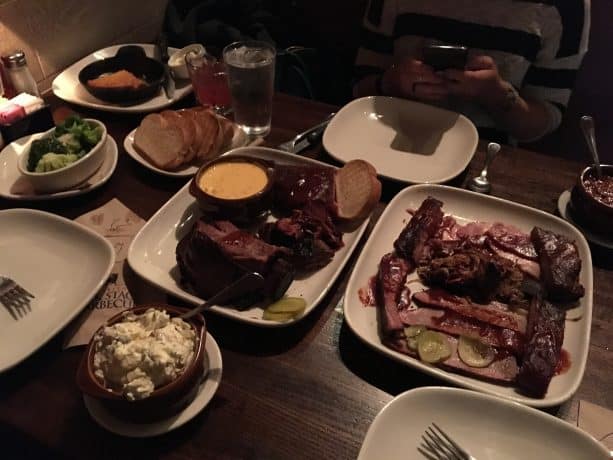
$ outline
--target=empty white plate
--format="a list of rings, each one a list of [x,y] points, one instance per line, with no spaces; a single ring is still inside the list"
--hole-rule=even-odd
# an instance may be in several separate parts
[[[381,176],[409,183],[440,183],[448,181],[458,175],[466,168],[473,156],[478,142],[478,133],[473,123],[463,115],[422,103],[398,98],[378,96],[371,96],[354,100],[342,108],[334,117],[324,132],[323,145],[330,155],[343,163],[355,159],[363,159],[369,161]]]
[[[511,399],[531,406],[542,407],[557,405],[569,399],[577,391],[583,376],[588,354],[593,302],[593,275],[591,253],[585,238],[576,228],[560,218],[539,210],[498,198],[450,187],[438,185],[415,185],[404,189],[390,202],[378,221],[363,249],[351,275],[344,296],[344,308],[345,318],[349,326],[360,339],[384,355],[422,372],[460,386]],[[371,277],[377,273],[378,265],[383,255],[393,250],[393,243],[410,219],[407,209],[417,209],[429,195],[443,201],[443,213],[452,215],[460,223],[464,224],[469,221],[500,222],[513,225],[528,234],[535,225],[565,236],[575,241],[582,261],[580,280],[585,289],[585,294],[581,299],[578,307],[568,311],[574,320],[566,320],[563,349],[570,355],[570,366],[567,371],[554,377],[544,398],[533,398],[518,392],[514,387],[492,383],[438,368],[387,347],[380,340],[376,307],[363,307],[358,291],[367,286]],[[417,274],[413,271],[408,278],[412,293],[422,289]]]
[[[610,458],[607,449],[589,435],[570,424],[545,413],[516,403],[466,390],[440,387],[424,387],[401,394],[388,403],[375,418],[368,431],[357,460],[421,460],[425,458],[417,450],[422,434],[433,421],[477,460],[532,460],[555,459],[594,460]]]
[[[0,210],[0,275],[10,277],[35,296],[30,305],[30,311],[21,317],[14,318],[4,306],[0,303],[0,372],[16,365],[35,351],[59,331],[85,307],[107,280],[115,260],[115,253],[112,245],[104,238],[82,225],[50,213],[26,209]]]
[[[66,101],[83,106],[104,111],[115,112],[136,113],[156,111],[171,105],[189,94],[193,90],[190,80],[175,80],[176,88],[173,98],[169,99],[166,95],[163,88],[153,98],[138,104],[124,106],[103,101],[90,94],[81,84],[78,78],[79,72],[87,65],[95,61],[115,56],[117,50],[126,44],[107,47],[94,52],[73,64],[60,73],[52,82],[52,90],[56,96]],[[148,57],[154,57],[154,44],[128,44],[141,46]],[[176,52],[177,48],[169,48],[169,54]]]
[[[11,200],[34,201],[52,200],[71,197],[87,193],[100,187],[110,179],[116,167],[118,159],[118,151],[116,141],[108,134],[104,147],[104,159],[101,165],[95,173],[83,183],[68,190],[50,193],[35,193],[30,182],[20,172],[17,165],[20,156],[26,152],[25,147],[31,137],[42,136],[42,132],[31,136],[25,137],[11,143],[0,152],[0,196]]]
[[[205,362],[205,377],[194,400],[181,412],[167,419],[152,423],[134,423],[121,420],[108,411],[99,401],[84,394],[84,402],[87,409],[94,420],[103,427],[112,432],[123,436],[139,438],[155,436],[174,430],[188,422],[206,407],[213,397],[221,381],[222,373],[222,359],[220,349],[212,336],[207,332],[205,346],[206,353]]]

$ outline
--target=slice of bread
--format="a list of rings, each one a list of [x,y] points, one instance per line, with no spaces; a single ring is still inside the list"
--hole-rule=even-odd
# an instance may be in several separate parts
[[[222,134],[221,148],[222,152],[232,147],[232,141],[234,134],[234,128],[236,125],[230,120],[222,116],[217,116],[221,126]]]
[[[200,146],[202,143],[202,137],[203,133],[200,124],[196,120],[195,115],[192,111],[186,110],[180,110],[175,112],[184,119],[186,123],[190,125],[193,130],[194,135],[192,141],[191,145],[185,158],[184,163],[190,162],[197,156]]]
[[[204,140],[199,153],[199,158],[205,160],[211,159],[216,152],[214,151],[220,127],[215,115],[210,110],[200,110],[198,113],[198,121],[200,122],[203,133],[203,138]]]
[[[182,129],[174,124],[169,123],[167,119],[158,114],[148,114],[142,121],[135,133],[134,140],[134,145],[137,150],[149,160],[152,164],[161,169],[167,170],[177,167],[177,158],[182,158],[185,147]]]
[[[337,172],[335,176],[335,188],[336,194],[337,216],[340,223],[352,225],[359,222],[370,215],[376,204],[379,202],[381,194],[381,184],[377,177],[376,169],[369,163],[363,160],[352,160],[347,163],[341,168]]]
[[[177,167],[187,162],[189,158],[193,157],[192,151],[194,143],[195,129],[191,123],[186,118],[182,117],[176,111],[166,110],[159,114],[166,119],[169,123],[177,126],[182,130],[184,142],[184,147],[181,158],[177,159]]]

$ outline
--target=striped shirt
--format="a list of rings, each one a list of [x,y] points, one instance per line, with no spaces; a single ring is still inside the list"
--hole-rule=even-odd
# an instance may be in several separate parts
[[[471,53],[490,55],[497,64],[501,77],[519,90],[520,94],[543,102],[550,116],[546,134],[559,127],[563,112],[568,103],[578,69],[587,50],[590,18],[590,0],[369,0],[364,20],[361,42],[356,59],[356,75],[359,79],[370,74],[379,74],[399,58],[419,56],[423,46],[431,44],[455,44],[467,46]],[[486,111],[474,104],[458,101],[447,103],[448,108],[466,114],[480,128],[495,128],[495,124]]]

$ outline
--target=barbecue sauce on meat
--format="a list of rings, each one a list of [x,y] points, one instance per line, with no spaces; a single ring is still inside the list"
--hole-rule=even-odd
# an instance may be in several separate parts
[[[583,296],[585,291],[579,280],[579,276],[581,269],[581,261],[575,243],[562,236],[535,226],[531,233],[531,238],[538,254],[541,271],[541,278],[547,291],[548,299],[555,302],[571,302],[577,300]]]
[[[443,219],[442,202],[432,197],[429,197],[424,200],[419,208],[402,231],[397,239],[394,243],[394,247],[398,255],[416,264],[421,260],[424,255],[424,248],[426,241],[434,235],[439,228]]]

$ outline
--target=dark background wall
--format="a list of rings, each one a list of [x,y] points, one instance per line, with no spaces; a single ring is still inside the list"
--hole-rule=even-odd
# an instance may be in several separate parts
[[[225,20],[241,22],[240,10],[248,11],[253,19],[261,22],[277,43],[279,49],[293,45],[300,45],[313,48],[313,53],[303,55],[308,64],[313,84],[315,99],[341,106],[351,99],[352,68],[359,41],[361,21],[368,0],[263,0],[259,3],[249,0],[171,0],[171,4],[175,4],[187,9],[198,4],[207,4],[206,12],[216,11],[207,5],[223,5],[228,15]],[[573,95],[559,130],[541,141],[526,147],[547,153],[555,157],[573,158],[588,163],[588,154],[579,127],[579,117],[583,114],[591,114],[595,119],[598,144],[603,162],[613,163],[613,0],[591,0],[592,20],[589,51],[580,70]],[[244,20],[237,27],[246,29],[248,21]]]

